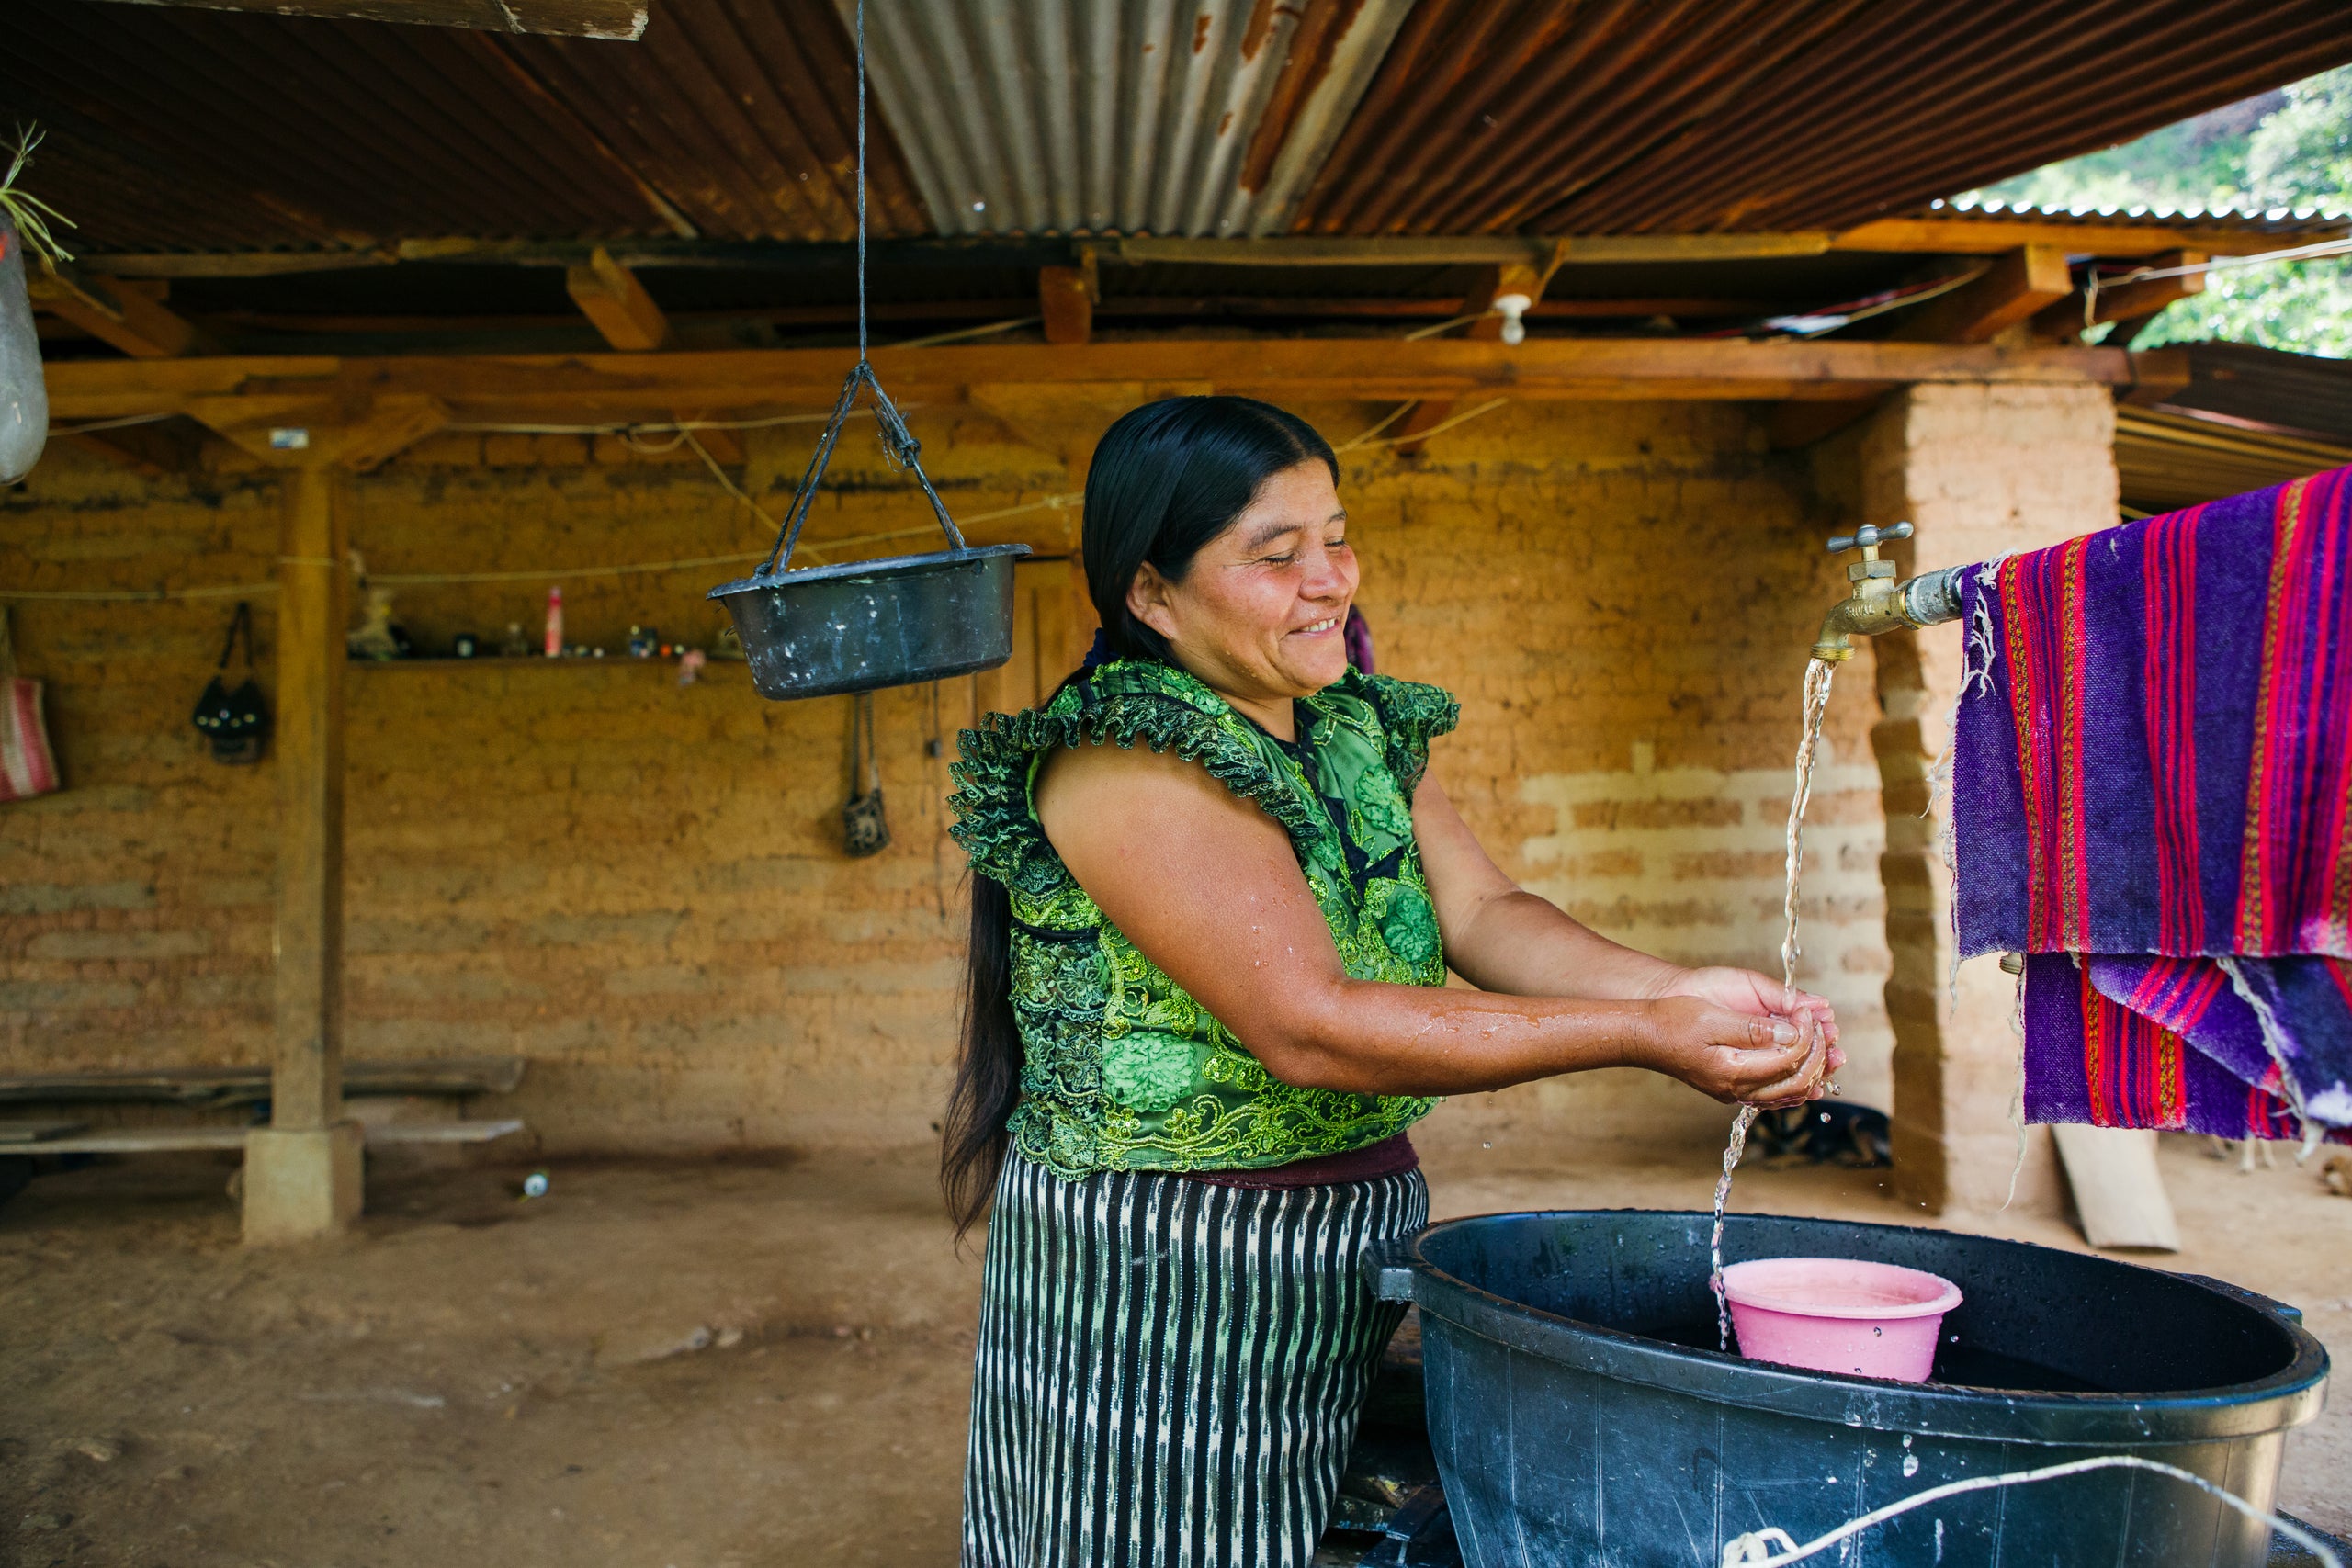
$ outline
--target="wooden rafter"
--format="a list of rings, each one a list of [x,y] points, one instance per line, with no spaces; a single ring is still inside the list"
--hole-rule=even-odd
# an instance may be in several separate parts
[[[26,284],[34,307],[69,322],[137,359],[170,358],[185,355],[200,345],[201,337],[195,326],[163,304],[163,284],[134,282],[82,272],[62,262],[52,269],[28,271]]]
[[[614,349],[628,352],[643,352],[662,348],[671,341],[672,330],[667,318],[632,271],[615,261],[604,247],[598,246],[585,264],[567,268],[567,288],[572,299]]]
[[[967,345],[876,351],[876,367],[901,400],[958,404],[978,385],[1057,384],[1073,388],[1182,383],[1304,401],[1359,401],[1504,395],[1526,400],[1846,399],[1924,382],[2132,385],[2135,356],[2108,349],[1886,343],[1532,339],[1519,345],[1456,339],[1369,338]],[[835,399],[854,351],[829,350],[345,359],[324,356],[56,362],[47,370],[52,417],[67,421],[187,411],[205,399],[213,429],[229,420],[224,400],[251,411],[248,428],[347,420],[336,411],[401,398],[429,399],[454,422],[667,420],[676,409],[825,408]]]
[[[1908,342],[1984,343],[2066,296],[2074,288],[2065,252],[2051,246],[2031,243],[2000,256],[1974,281],[1922,305],[1906,319],[1894,335]]]

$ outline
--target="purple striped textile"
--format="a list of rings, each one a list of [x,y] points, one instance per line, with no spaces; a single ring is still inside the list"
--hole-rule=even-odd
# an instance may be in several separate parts
[[[1962,593],[1971,651],[1954,743],[1955,921],[1962,953],[2026,953],[2027,1104],[2032,1119],[2292,1136],[2304,1118],[2328,1131],[2352,1127],[2352,469],[2342,469],[2098,533],[1970,573]]]

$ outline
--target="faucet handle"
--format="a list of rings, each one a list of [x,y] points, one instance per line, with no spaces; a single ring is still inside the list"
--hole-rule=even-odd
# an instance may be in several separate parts
[[[1911,537],[1914,532],[1913,525],[1907,521],[1901,521],[1883,528],[1865,524],[1853,534],[1835,536],[1828,540],[1826,547],[1831,554],[1838,554],[1856,547],[1873,548],[1881,544]]]

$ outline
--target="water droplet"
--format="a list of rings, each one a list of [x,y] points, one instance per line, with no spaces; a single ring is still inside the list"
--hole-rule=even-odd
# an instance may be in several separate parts
[[[1919,1461],[1917,1454],[1906,1454],[1902,1468],[1904,1475],[1907,1478],[1916,1475],[1919,1468]]]

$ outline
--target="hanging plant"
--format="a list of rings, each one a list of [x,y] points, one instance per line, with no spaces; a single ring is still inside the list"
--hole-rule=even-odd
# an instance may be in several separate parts
[[[42,137],[38,128],[21,128],[5,176],[0,176],[0,483],[13,483],[27,476],[42,453],[48,433],[49,412],[40,355],[26,282],[25,259],[28,249],[52,273],[58,261],[73,259],[56,242],[48,224],[50,218],[72,227],[72,220],[16,183]]]

